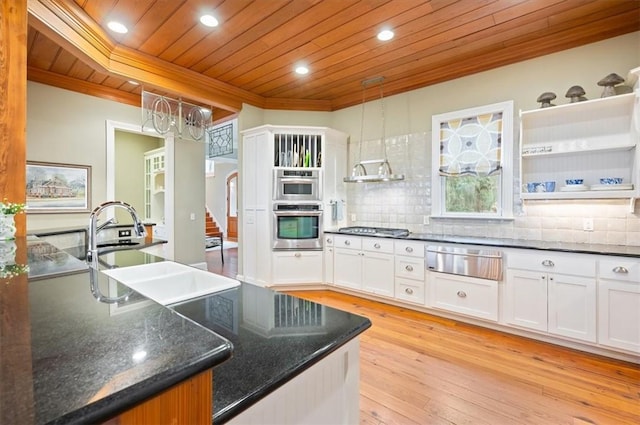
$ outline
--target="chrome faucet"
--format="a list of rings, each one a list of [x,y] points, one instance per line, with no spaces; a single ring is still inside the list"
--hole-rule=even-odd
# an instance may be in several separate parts
[[[108,224],[115,222],[113,219],[107,220],[107,222],[98,227],[97,223],[98,215],[104,210],[109,207],[117,207],[126,209],[130,214],[133,220],[133,226],[136,236],[141,237],[145,236],[146,234],[145,228],[136,211],[132,206],[125,202],[121,201],[108,201],[101,204],[92,211],[89,218],[88,239],[87,243],[88,247],[87,256],[87,262],[93,262],[97,257],[98,252],[97,245],[97,233]]]

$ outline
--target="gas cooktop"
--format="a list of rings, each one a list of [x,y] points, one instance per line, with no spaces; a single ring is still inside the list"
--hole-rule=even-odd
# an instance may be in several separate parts
[[[338,232],[341,233],[352,234],[368,236],[378,236],[395,237],[399,237],[408,236],[410,232],[408,229],[390,228],[373,227],[361,226],[353,226],[349,227],[338,228]]]

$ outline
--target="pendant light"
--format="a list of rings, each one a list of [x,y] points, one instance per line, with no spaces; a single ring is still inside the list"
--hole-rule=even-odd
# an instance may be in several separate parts
[[[385,116],[383,94],[383,85],[384,77],[380,76],[362,81],[363,93],[359,149],[359,160],[352,169],[351,176],[345,177],[343,181],[349,183],[382,182],[404,180],[404,174],[393,174],[392,170],[387,157],[386,141],[385,136]],[[363,131],[364,125],[365,92],[368,85],[379,84],[381,111],[382,131],[381,146],[383,159],[366,160],[362,160]],[[378,173],[374,175],[367,175],[365,164],[378,164]]]

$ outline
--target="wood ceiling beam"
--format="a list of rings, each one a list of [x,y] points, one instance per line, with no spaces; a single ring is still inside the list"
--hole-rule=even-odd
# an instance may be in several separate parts
[[[132,93],[104,86],[100,84],[85,81],[32,67],[27,67],[27,78],[28,80],[85,94],[114,101],[121,103],[139,107],[141,106],[141,98],[140,94]]]

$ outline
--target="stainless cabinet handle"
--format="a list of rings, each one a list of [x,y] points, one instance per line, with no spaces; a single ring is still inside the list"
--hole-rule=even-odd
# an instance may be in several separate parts
[[[406,288],[405,291],[407,294],[412,295],[414,291],[413,292],[412,288]]]
[[[294,256],[299,258],[300,256],[301,258],[301,253],[297,252],[294,254]]]
[[[379,243],[375,243],[374,246],[374,248],[378,249],[380,248],[380,244]]]
[[[460,298],[465,298],[467,295],[464,291],[460,290],[458,291],[457,292],[457,296],[462,297]]]
[[[406,252],[411,253],[413,252],[413,248],[409,246],[408,245],[405,249]]]
[[[624,274],[628,274],[628,269],[622,266],[617,266],[612,269],[612,271],[615,273]]]
[[[550,260],[543,260],[541,264],[546,267],[554,267],[555,264]]]
[[[407,271],[412,272],[413,270],[413,269],[412,265],[406,265],[405,268]]]
[[[344,241],[344,244],[348,246],[350,245],[350,241],[349,240],[345,240],[347,241]]]

